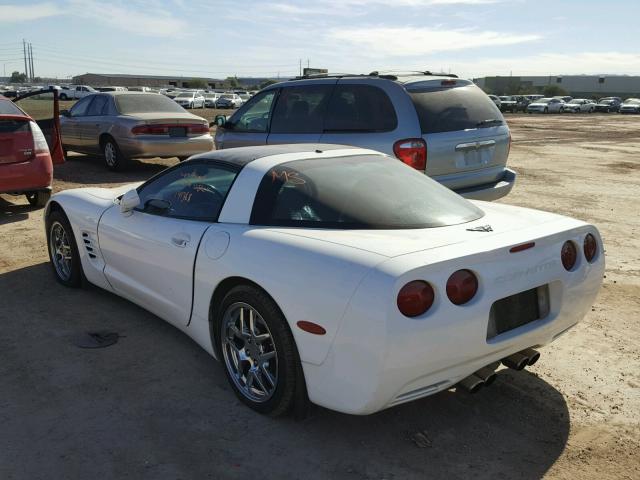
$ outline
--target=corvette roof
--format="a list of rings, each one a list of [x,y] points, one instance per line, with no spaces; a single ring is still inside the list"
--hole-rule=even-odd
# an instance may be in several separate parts
[[[198,155],[191,158],[202,160],[202,159],[217,160],[235,164],[241,167],[257,159],[275,155],[311,152],[317,151],[324,152],[332,150],[337,150],[354,149],[354,154],[363,149],[341,145],[316,143],[318,144],[294,144],[272,145],[265,145],[233,148],[213,151]]]

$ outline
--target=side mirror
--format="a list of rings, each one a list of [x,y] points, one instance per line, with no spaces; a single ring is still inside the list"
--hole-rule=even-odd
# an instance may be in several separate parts
[[[60,111],[60,115],[65,117],[69,117],[71,116],[70,111],[65,109]]]
[[[121,213],[125,214],[130,212],[140,204],[140,200],[136,188],[128,191],[121,197],[120,202],[120,209]]]
[[[227,117],[224,115],[217,115],[215,118],[215,125],[218,127],[225,127],[225,126],[227,122]]]

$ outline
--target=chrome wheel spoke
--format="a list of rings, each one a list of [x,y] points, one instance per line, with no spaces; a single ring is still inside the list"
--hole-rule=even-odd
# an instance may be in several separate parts
[[[234,384],[243,396],[255,402],[265,402],[273,396],[278,384],[278,368],[277,355],[273,338],[267,324],[258,311],[248,304],[242,302],[238,302],[231,305],[223,315],[221,336],[223,340],[223,346],[222,351],[226,367]]]

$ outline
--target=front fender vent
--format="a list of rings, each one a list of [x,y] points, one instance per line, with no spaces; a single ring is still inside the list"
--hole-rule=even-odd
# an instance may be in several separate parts
[[[94,241],[93,236],[90,232],[82,232],[82,236],[83,244],[85,250],[88,256],[93,260],[97,259],[99,252],[97,246]]]

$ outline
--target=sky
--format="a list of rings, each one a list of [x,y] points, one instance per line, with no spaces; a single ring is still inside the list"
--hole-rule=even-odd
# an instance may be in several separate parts
[[[121,73],[223,78],[228,76],[289,77],[298,74],[300,65],[328,69],[333,73],[367,73],[374,70],[429,70],[455,73],[464,78],[498,75],[640,74],[640,0],[402,0],[315,0],[311,1],[175,0],[7,0],[0,0],[0,74],[23,71],[22,38],[32,44],[36,76],[65,78],[82,73]]]

